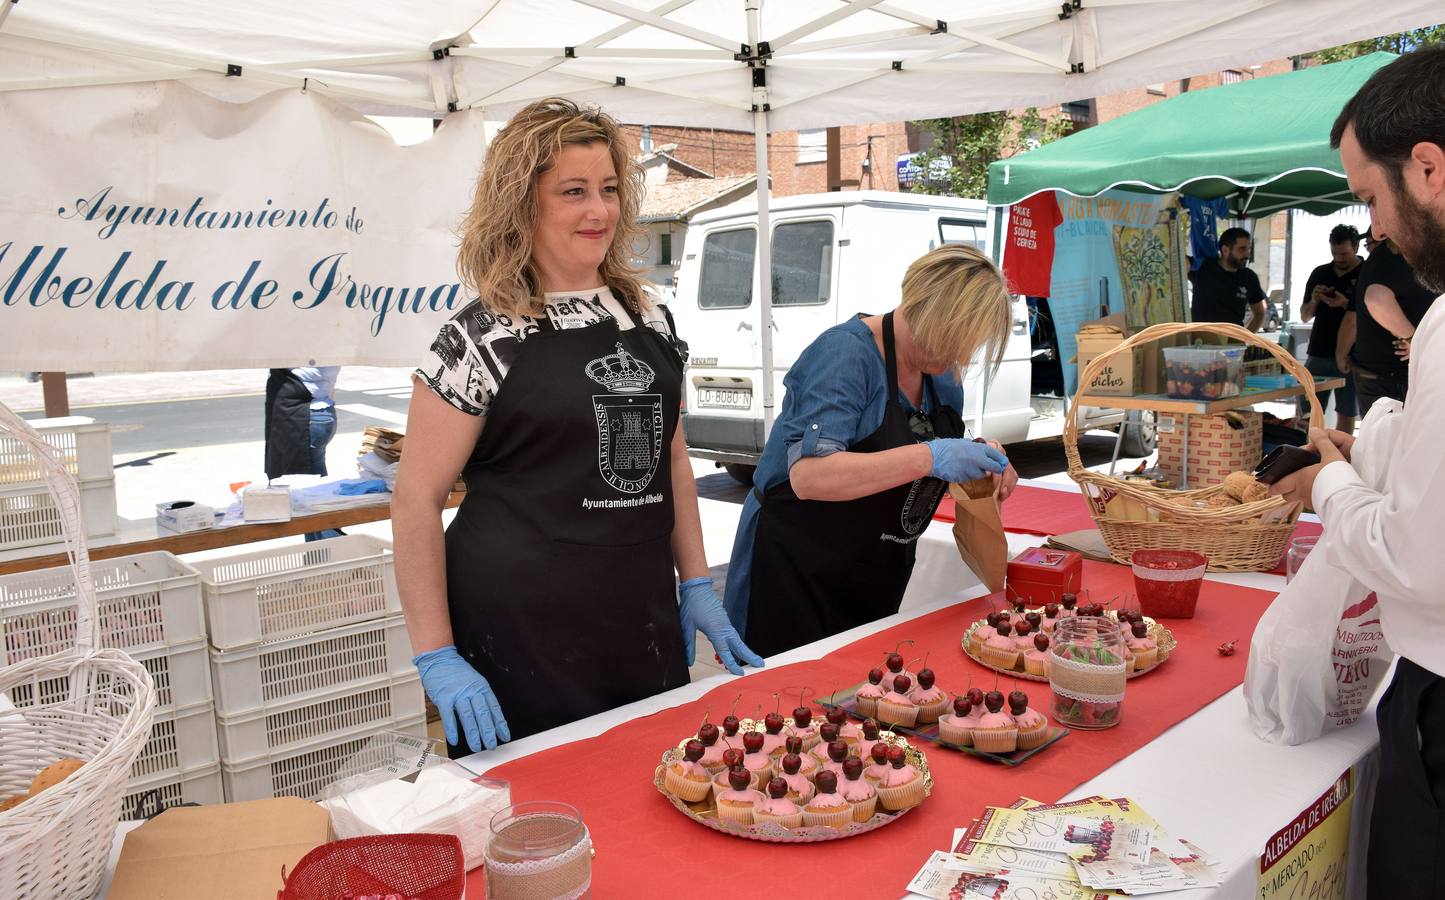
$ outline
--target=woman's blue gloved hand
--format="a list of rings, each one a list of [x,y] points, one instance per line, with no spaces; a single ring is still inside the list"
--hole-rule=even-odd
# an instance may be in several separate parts
[[[447,742],[459,746],[458,719],[470,750],[494,749],[498,742],[510,741],[509,728],[488,681],[460,656],[455,646],[449,645],[417,655],[413,661],[420,673],[423,687],[439,711]]]
[[[1009,464],[1006,454],[985,444],[968,439],[955,439],[939,438],[926,443],[934,457],[930,475],[950,483],[966,483],[989,475],[1003,473]]]
[[[692,666],[695,660],[695,632],[702,631],[714,647],[725,668],[734,675],[743,675],[740,663],[757,668],[764,667],[764,661],[746,646],[731,623],[721,603],[713,590],[711,577],[699,577],[682,582],[679,587],[681,624],[685,645],[687,665]]]

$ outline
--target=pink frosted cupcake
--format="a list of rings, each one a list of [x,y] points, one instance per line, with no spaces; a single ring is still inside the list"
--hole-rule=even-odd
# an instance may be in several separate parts
[[[807,706],[798,706],[793,712],[793,722],[786,727],[790,733],[802,739],[804,750],[809,750],[820,742],[816,728],[812,725],[812,712]]]
[[[1033,635],[1032,646],[1024,652],[1023,657],[1024,671],[1030,674],[1043,677],[1047,675],[1047,662],[1048,650],[1051,642],[1048,635],[1041,632]]]
[[[906,761],[905,751],[900,747],[893,747],[888,750],[889,766],[876,788],[880,805],[885,809],[896,812],[916,806],[925,799],[923,780],[917,769]]]
[[[1133,622],[1132,631],[1133,636],[1127,643],[1128,649],[1133,653],[1136,669],[1142,671],[1151,667],[1158,662],[1158,646],[1156,641],[1148,637],[1148,627],[1143,621]]]
[[[687,742],[682,759],[673,761],[666,766],[665,785],[669,792],[685,802],[694,803],[705,799],[711,791],[711,777],[707,771],[699,762],[704,752],[704,747],[699,740],[694,739]]]
[[[781,777],[787,785],[787,795],[789,799],[801,806],[806,804],[816,793],[814,785],[800,769],[804,758],[794,753],[788,753],[783,756],[780,762],[782,773]]]
[[[866,761],[870,756],[872,747],[880,741],[880,726],[876,720],[868,719],[861,725],[861,736],[855,748],[857,755]]]
[[[913,727],[918,721],[918,707],[907,697],[913,683],[908,675],[898,675],[893,680],[893,688],[880,699],[878,705],[878,718],[883,723],[896,726]]]
[[[868,672],[868,683],[861,686],[855,694],[855,706],[860,714],[871,717],[876,715],[877,703],[886,691],[881,685],[884,675],[883,669],[876,667]]]
[[[1011,716],[1001,711],[1005,698],[999,691],[991,691],[985,697],[985,704],[987,711],[979,720],[977,727],[973,731],[974,746],[980,750],[997,753],[1011,752],[1017,749],[1018,730]]]
[[[841,707],[834,706],[829,709],[825,715],[827,722],[836,726],[838,730],[838,738],[852,746],[856,745],[861,735],[859,726],[850,720],[847,714]]]
[[[880,742],[871,747],[870,756],[872,763],[863,770],[863,778],[876,786],[889,768],[888,757],[890,746],[884,743]]]
[[[935,674],[932,669],[925,667],[918,672],[918,684],[909,695],[909,699],[918,707],[917,723],[921,725],[937,722],[948,709],[949,701],[947,694],[935,685]]]
[[[1001,619],[1007,620],[1007,613],[995,612],[989,614],[981,625],[974,628],[968,636],[968,649],[975,655],[981,655],[984,642],[990,637],[997,633],[997,627]]]
[[[785,720],[781,714],[775,711],[766,715],[764,719],[764,743],[762,752],[771,757],[781,756],[784,751],[786,735],[782,734]]]
[[[705,721],[699,729],[697,737],[704,747],[704,752],[699,762],[708,772],[710,777],[715,776],[725,769],[725,765],[722,759],[726,746],[719,741],[720,732],[717,726]]]
[[[764,736],[761,732],[751,731],[744,734],[743,742],[746,751],[743,761],[743,766],[754,778],[754,787],[758,788],[768,783],[773,776],[772,759],[763,752],[765,741]]]
[[[768,784],[768,797],[755,808],[753,816],[755,824],[773,824],[789,829],[801,827],[803,821],[802,808],[788,797],[788,786],[784,778],[774,777]]]
[[[996,634],[987,638],[984,642],[980,655],[981,659],[987,664],[1001,669],[1010,670],[1016,667],[1021,656],[1011,636],[1011,626],[1004,622],[997,627]]]
[[[809,755],[821,765],[827,762],[829,758],[829,746],[836,741],[841,741],[841,729],[835,723],[826,722],[819,727],[820,743],[809,751]]]
[[[972,705],[965,695],[953,699],[953,712],[941,717],[938,722],[940,738],[946,742],[965,747],[972,746],[972,731],[978,724],[979,717],[973,713]]]
[[[1051,635],[1055,629],[1059,618],[1060,610],[1059,604],[1055,603],[1050,603],[1045,605],[1044,612],[1040,622],[1040,629],[1043,633]]]
[[[818,793],[804,806],[803,815],[804,824],[808,826],[824,826],[842,829],[852,822],[853,813],[851,804],[837,792],[837,776],[832,772],[825,771],[819,773],[816,780]]]
[[[804,752],[802,739],[790,734],[786,741],[786,752],[780,760],[790,754],[800,756],[800,773],[810,780],[819,768],[819,763],[810,752]]]
[[[1033,648],[1033,637],[1034,629],[1032,624],[1027,621],[1023,621],[1018,624],[1013,640],[1016,648],[1021,654]]]
[[[752,777],[746,769],[734,766],[727,774],[729,789],[718,793],[716,802],[719,820],[736,825],[747,826],[753,824],[755,809],[766,800],[762,794],[751,788]]]
[[[845,760],[849,758],[849,749],[847,744],[840,740],[834,740],[827,745],[827,759],[822,762],[819,774],[824,771],[830,771],[842,778],[842,767]],[[815,784],[818,775],[814,774]]]
[[[1047,737],[1048,723],[1044,714],[1028,707],[1028,695],[1015,689],[1008,697],[1010,712],[1017,730],[1017,750],[1031,750],[1043,744]]]
[[[855,757],[850,757],[843,763],[843,779],[837,792],[852,806],[853,820],[860,823],[869,821],[875,813],[877,802],[877,793],[873,785],[860,778],[864,767],[862,760]]]

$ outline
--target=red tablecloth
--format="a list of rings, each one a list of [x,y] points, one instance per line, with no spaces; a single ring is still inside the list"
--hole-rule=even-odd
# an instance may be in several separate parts
[[[1009,768],[955,752],[925,747],[937,783],[929,801],[889,827],[857,838],[811,845],[773,845],[721,835],[684,819],[650,784],[661,753],[696,731],[706,710],[719,722],[740,693],[739,716],[774,709],[774,692],[784,691],[783,712],[796,705],[796,688],[807,685],[821,696],[856,683],[902,640],[913,639],[910,658],[928,651],[941,688],[958,693],[972,682],[992,689],[996,676],[967,658],[958,646],[965,627],[1002,602],[1001,594],[964,603],[885,630],[812,661],[761,671],[713,690],[703,698],[620,725],[595,738],[555,747],[495,768],[488,774],[510,781],[514,801],[549,799],[568,802],[580,808],[597,848],[594,870],[594,896],[702,896],[770,872],[782,879],[799,876],[837,878],[845,896],[898,896],[932,850],[944,847],[953,827],[965,825],[987,805],[1006,804],[1021,795],[1054,802],[1243,681],[1246,653],[1221,658],[1214,649],[1221,642],[1238,638],[1244,648],[1272,593],[1206,581],[1195,619],[1166,621],[1181,645],[1161,669],[1129,682],[1120,725],[1102,732],[1076,731],[1021,766]],[[1086,561],[1084,585],[1098,601],[1133,593],[1132,575],[1124,566]],[[1019,682],[1040,709],[1047,712],[1047,684]],[[479,868],[469,883],[469,896],[481,896],[483,877]],[[998,683],[1005,692],[1014,686],[1006,677]]]

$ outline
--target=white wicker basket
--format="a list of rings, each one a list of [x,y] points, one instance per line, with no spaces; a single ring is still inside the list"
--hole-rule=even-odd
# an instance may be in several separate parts
[[[0,432],[27,445],[60,512],[79,596],[74,650],[28,659],[0,670],[0,692],[11,696],[18,687],[25,701],[0,721],[0,798],[26,793],[34,776],[49,764],[65,758],[83,759],[85,764],[68,778],[0,814],[0,897],[89,897],[98,892],[117,826],[131,768],[150,734],[156,696],[151,676],[143,666],[119,650],[100,649],[96,592],[85,547],[79,488],[54,449],[4,405],[0,403]],[[62,699],[51,698],[41,685],[61,677],[69,683]]]

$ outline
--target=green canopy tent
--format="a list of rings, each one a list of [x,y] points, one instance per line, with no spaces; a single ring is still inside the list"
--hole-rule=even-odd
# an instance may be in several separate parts
[[[1356,59],[1179,95],[1018,156],[993,163],[989,169],[988,203],[1002,207],[1050,188],[1079,196],[1094,196],[1112,188],[1153,193],[1178,192],[1204,200],[1228,197],[1233,215],[1258,218],[1290,207],[1322,215],[1358,203],[1348,190],[1338,152],[1329,146],[1329,131],[1341,108],[1374,72],[1397,57],[1381,51]]]

